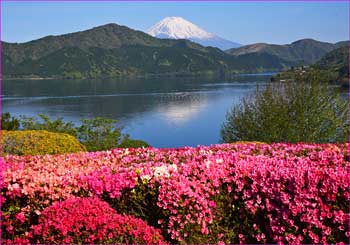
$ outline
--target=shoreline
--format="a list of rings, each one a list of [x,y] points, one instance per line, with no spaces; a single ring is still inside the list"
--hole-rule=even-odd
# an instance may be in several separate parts
[[[182,73],[176,74],[157,74],[135,75],[131,75],[113,76],[109,76],[87,77],[77,78],[55,77],[26,77],[10,78],[2,77],[2,80],[10,81],[17,80],[29,80],[33,81],[48,80],[59,80],[57,79],[66,80],[80,80],[95,79],[118,78],[131,78],[129,79],[136,78],[161,78],[165,77],[172,78],[205,78],[209,77],[214,78],[222,78],[222,79],[235,77],[236,76],[250,76],[269,75],[273,76],[283,71],[264,71],[262,72],[253,72],[249,73],[245,72],[239,73],[231,73],[226,75],[212,74],[180,74]]]

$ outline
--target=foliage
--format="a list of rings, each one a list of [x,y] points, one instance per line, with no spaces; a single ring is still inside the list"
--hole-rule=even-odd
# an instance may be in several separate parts
[[[121,134],[120,129],[116,128],[115,125],[116,121],[111,119],[102,118],[98,117],[93,119],[83,119],[81,126],[77,128],[78,132],[78,138],[86,147],[88,151],[107,150],[118,146],[121,139]]]
[[[10,113],[6,112],[8,113],[2,113],[1,118],[1,129],[4,130],[18,130],[20,125],[20,123],[18,119],[14,117],[11,117]]]
[[[126,135],[124,139],[122,141],[119,146],[121,148],[134,148],[145,147],[149,147],[150,145],[146,142],[142,140],[137,140],[131,139],[130,140],[129,135]]]
[[[97,198],[71,198],[64,201],[54,203],[53,205],[43,210],[40,216],[38,224],[32,227],[31,235],[33,236],[32,241],[43,244],[52,243],[99,244],[155,244],[164,243],[162,237],[157,230],[149,226],[142,220],[125,215],[120,215],[105,202]]]
[[[1,135],[2,155],[10,154],[17,155],[34,155],[55,154],[70,153],[75,152],[86,151],[85,147],[78,142],[73,136],[66,134],[49,132],[44,130],[26,131],[8,131],[2,130]]]
[[[349,123],[348,113],[349,111],[346,101],[341,100],[337,92],[326,84],[318,81],[318,76],[313,75],[306,77],[297,77],[295,82],[284,82],[269,84],[263,89],[258,88],[254,94],[243,99],[241,104],[235,106],[227,113],[226,120],[223,125],[221,131],[221,137],[224,142],[245,141],[284,142],[346,142],[348,134],[347,127]]]
[[[93,151],[106,150],[118,147],[126,148],[146,147],[150,145],[141,140],[136,140],[130,139],[129,135],[123,135],[121,132],[121,128],[116,127],[116,120],[98,117],[91,119],[83,119],[80,126],[76,126],[73,122],[64,122],[62,116],[56,119],[52,119],[48,116],[43,114],[39,114],[39,120],[33,117],[21,116],[19,120],[13,116],[10,122],[10,117],[11,117],[9,113],[4,113],[3,116],[5,123],[3,126],[9,128],[13,127],[12,124],[16,126],[18,122],[17,129],[20,128],[24,130],[46,130],[52,132],[64,133],[69,134],[75,137],[85,146],[88,151]],[[5,131],[6,129],[2,127]]]
[[[207,147],[168,149],[145,148],[131,149],[115,149],[107,151],[49,156],[5,156],[1,168],[2,176],[1,187],[2,243],[25,242],[35,242],[29,233],[32,227],[43,226],[49,210],[54,210],[60,216],[59,209],[47,207],[58,207],[57,201],[70,200],[75,197],[95,196],[105,201],[120,214],[134,216],[161,230],[163,237],[172,243],[307,243],[346,243],[350,237],[349,216],[350,186],[349,177],[349,144],[286,144],[240,143],[217,145]],[[99,217],[104,209],[113,216],[107,208],[89,209],[74,205],[74,217],[69,218],[62,209],[62,221],[75,220],[79,225],[90,226],[96,223],[83,218],[82,213],[94,213]],[[73,229],[70,222],[62,222],[60,230],[69,232]]]
[[[71,135],[75,137],[77,136],[77,130],[72,122],[64,122],[62,117],[60,117],[54,120],[49,117],[49,116],[42,114],[37,115],[39,116],[40,120],[38,120],[33,117],[31,117],[21,116],[20,121],[21,127],[25,130],[46,130],[52,132],[62,133],[66,133]]]

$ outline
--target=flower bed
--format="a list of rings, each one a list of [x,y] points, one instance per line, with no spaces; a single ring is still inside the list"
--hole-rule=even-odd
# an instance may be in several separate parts
[[[243,143],[215,145],[208,147],[169,149],[143,148],[135,149],[116,149],[109,151],[90,153],[79,153],[50,156],[6,156],[1,166],[2,243],[25,242],[35,243],[43,241],[36,236],[31,235],[34,228],[40,223],[43,211],[58,202],[76,197],[95,197],[105,201],[119,214],[130,215],[141,219],[160,231],[168,243],[184,242],[189,243],[280,243],[346,243],[349,239],[349,219],[350,183],[349,144],[277,144]]]

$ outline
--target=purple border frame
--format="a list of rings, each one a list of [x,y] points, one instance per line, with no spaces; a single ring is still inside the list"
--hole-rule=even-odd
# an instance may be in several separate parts
[[[350,0],[0,0],[0,2],[214,2],[212,3],[219,2],[258,2],[256,3],[263,2],[350,2]]]
[[[2,2],[33,2],[30,0],[0,0],[0,112],[2,115],[2,79],[2,34]],[[175,2],[179,1],[184,2],[238,2],[244,2],[237,0],[221,0],[217,1],[209,0],[104,0],[100,2]],[[348,2],[348,23],[350,23],[350,0],[245,0],[245,2]],[[36,0],[36,2],[97,2],[99,1],[93,0]],[[348,61],[350,65],[350,26],[349,24],[348,35]],[[348,81],[349,86],[348,93],[349,91],[348,103],[350,106],[350,76],[348,75]],[[0,122],[0,140],[2,136],[1,123],[1,119]],[[0,155],[0,164],[3,160]],[[348,137],[348,141],[350,141],[350,134]],[[350,73],[349,68],[348,66],[348,73]],[[0,144],[0,151],[2,147]],[[350,117],[350,113],[348,116]]]
[[[2,0],[0,0],[0,115],[1,113],[0,118],[2,118],[2,95],[3,97],[2,90]],[[0,119],[0,139],[2,136],[2,132],[1,127],[2,129],[2,123]],[[0,145],[0,150],[2,150],[2,145]]]
[[[350,2],[350,0],[99,0],[48,0],[0,0],[0,2],[214,2],[212,3],[219,2]]]

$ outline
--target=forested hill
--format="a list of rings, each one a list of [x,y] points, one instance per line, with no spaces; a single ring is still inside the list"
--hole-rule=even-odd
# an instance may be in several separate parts
[[[309,75],[317,75],[318,79],[322,82],[327,82],[340,85],[344,87],[349,87],[349,42],[342,42],[338,44],[338,48],[331,51],[325,55],[318,61],[314,64],[310,66],[298,66],[278,74],[271,79],[274,80],[289,80],[301,75],[306,77]]]
[[[323,70],[328,70],[331,72],[338,72],[340,77],[348,76],[349,74],[349,46],[345,45],[332,51],[327,54],[320,60],[315,64],[315,68],[316,67]]]
[[[341,42],[333,44],[332,43],[322,42],[316,40],[310,39],[303,39],[294,42],[290,44],[282,45],[259,43],[248,45],[238,48],[231,49],[226,51],[228,53],[236,57],[241,57],[246,55],[257,56],[268,55],[273,56],[286,62],[292,63],[295,65],[309,65],[314,63],[321,59],[325,54],[341,46],[347,42]]]

